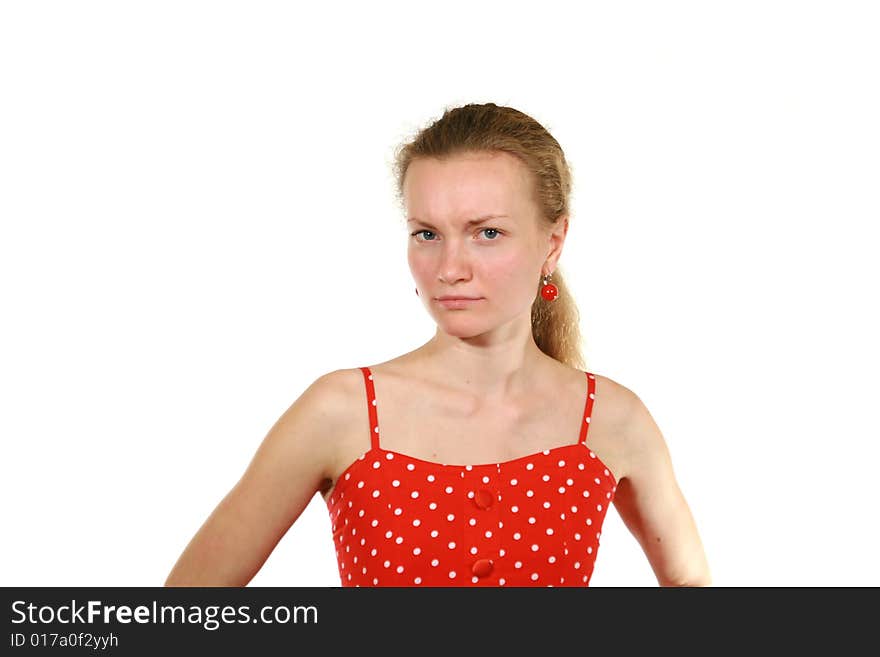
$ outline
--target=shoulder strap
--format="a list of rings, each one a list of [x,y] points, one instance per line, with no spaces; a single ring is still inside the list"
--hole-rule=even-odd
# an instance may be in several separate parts
[[[589,372],[585,372],[587,379],[587,394],[582,422],[580,432],[579,443],[585,444],[588,431],[590,424],[594,398],[595,398],[595,376]]]
[[[361,367],[365,383],[368,408],[370,433],[371,439],[371,449],[379,449],[379,433],[375,391],[372,373],[368,367]]]

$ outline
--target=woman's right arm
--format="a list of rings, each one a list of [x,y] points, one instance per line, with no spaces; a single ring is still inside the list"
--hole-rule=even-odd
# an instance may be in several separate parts
[[[182,553],[165,581],[165,586],[246,586],[262,566],[281,539],[325,482],[332,455],[332,443],[341,422],[344,408],[344,375],[338,370],[317,378],[273,425],[261,443],[243,475],[208,517]]]

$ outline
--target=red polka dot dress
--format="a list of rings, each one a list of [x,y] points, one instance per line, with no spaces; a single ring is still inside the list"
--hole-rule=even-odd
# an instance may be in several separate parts
[[[587,391],[583,420],[577,442],[499,463],[456,465],[435,463],[381,448],[375,392],[370,369],[363,366],[372,447],[345,469],[327,502],[342,586],[424,586],[588,586],[599,547],[602,523],[616,491],[616,482],[610,471],[586,443],[595,392],[595,376],[586,371]]]

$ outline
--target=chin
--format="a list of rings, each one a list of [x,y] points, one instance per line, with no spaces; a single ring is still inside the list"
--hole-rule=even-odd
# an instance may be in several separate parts
[[[482,334],[490,329],[486,326],[481,322],[477,322],[472,319],[459,321],[446,319],[442,320],[435,317],[436,324],[443,332],[453,337],[462,338],[468,338],[477,336]]]

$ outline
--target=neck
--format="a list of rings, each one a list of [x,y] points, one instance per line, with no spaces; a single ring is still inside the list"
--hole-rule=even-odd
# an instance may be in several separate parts
[[[424,365],[450,385],[481,400],[504,400],[530,395],[539,379],[538,372],[547,367],[549,357],[540,350],[535,342],[529,325],[527,334],[512,332],[506,336],[463,338],[451,336],[439,330],[431,340],[423,346]]]

